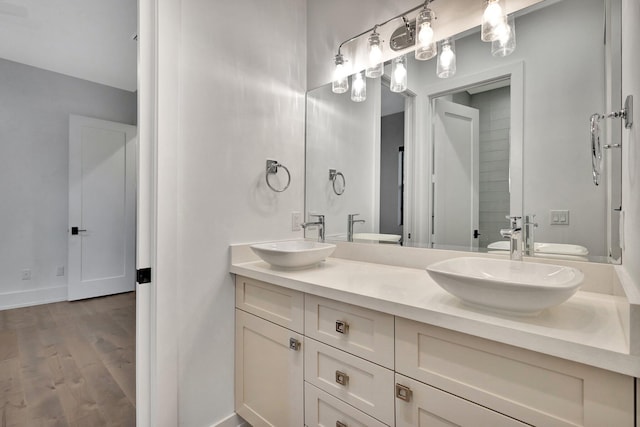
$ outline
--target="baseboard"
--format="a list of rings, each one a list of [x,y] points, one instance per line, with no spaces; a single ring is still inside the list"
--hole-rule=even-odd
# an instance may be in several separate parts
[[[212,427],[251,427],[248,423],[235,413],[234,413],[226,418],[214,424]]]
[[[45,288],[5,293],[0,293],[0,310],[24,307],[50,303],[63,301],[67,301],[67,286],[61,286],[57,287]]]

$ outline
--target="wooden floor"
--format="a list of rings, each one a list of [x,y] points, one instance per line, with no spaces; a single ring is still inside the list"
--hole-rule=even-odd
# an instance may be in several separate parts
[[[0,427],[19,426],[31,427],[48,426],[135,426],[135,292],[74,302],[65,302],[0,311]]]

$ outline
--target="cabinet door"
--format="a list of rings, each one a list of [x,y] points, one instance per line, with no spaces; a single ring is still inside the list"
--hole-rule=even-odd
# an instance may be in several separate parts
[[[445,392],[396,373],[396,386],[405,387],[396,392],[396,427],[432,427],[473,426],[511,427],[523,427],[527,425],[516,420]],[[399,398],[400,394],[404,399]]]
[[[302,335],[252,315],[236,309],[235,402],[236,412],[253,426],[299,427],[303,425],[303,362]]]

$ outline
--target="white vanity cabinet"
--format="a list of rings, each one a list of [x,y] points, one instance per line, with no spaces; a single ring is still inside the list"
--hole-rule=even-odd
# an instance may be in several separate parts
[[[601,426],[634,427],[635,417],[634,377],[628,376],[353,305],[238,276],[236,282],[236,412],[254,426],[305,427],[418,426]]]
[[[235,348],[235,411],[253,426],[300,426],[304,425],[303,398],[304,351],[303,322],[303,294],[298,292],[249,279],[238,277],[236,281],[236,325]]]

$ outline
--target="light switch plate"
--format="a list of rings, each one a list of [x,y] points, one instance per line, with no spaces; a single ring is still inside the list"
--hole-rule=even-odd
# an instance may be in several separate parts
[[[569,225],[569,210],[550,210],[550,224],[553,225]]]
[[[294,231],[301,231],[301,213],[296,211],[293,211],[291,215],[291,230]]]

